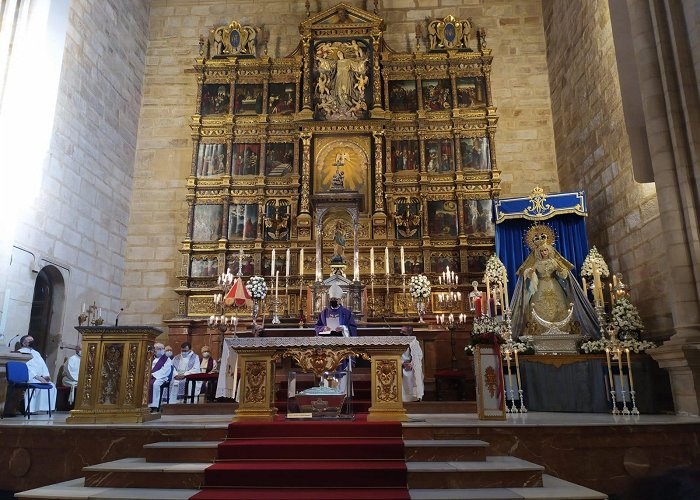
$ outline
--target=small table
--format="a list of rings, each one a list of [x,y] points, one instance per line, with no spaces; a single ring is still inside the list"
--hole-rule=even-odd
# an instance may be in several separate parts
[[[214,396],[216,392],[216,386],[218,381],[219,373],[217,372],[209,372],[207,373],[198,373],[187,375],[185,377],[185,395],[183,400],[186,404],[190,400],[193,405],[196,401],[197,396],[195,393],[197,385],[196,382],[201,382],[206,383],[206,400],[210,402],[214,400]]]

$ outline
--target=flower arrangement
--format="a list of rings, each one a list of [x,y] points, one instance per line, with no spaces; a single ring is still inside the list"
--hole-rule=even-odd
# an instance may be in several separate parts
[[[593,279],[593,272],[596,267],[600,269],[601,276],[605,278],[610,277],[610,271],[604,259],[595,246],[593,246],[584,260],[581,268],[580,275],[585,278],[589,279]]]
[[[424,299],[430,296],[431,288],[431,284],[427,277],[423,274],[419,274],[411,277],[409,281],[409,292],[412,298],[417,299]]]
[[[614,342],[608,339],[600,339],[585,342],[581,344],[580,351],[584,353],[598,353],[605,352],[606,348],[612,350],[618,348],[623,350],[628,349],[632,352],[637,353],[641,353],[648,349],[655,348],[656,344],[650,341],[642,341],[634,339]]]
[[[484,345],[503,344],[504,340],[501,334],[502,323],[495,318],[487,316],[481,316],[474,319],[473,327],[470,338],[470,343],[465,348],[465,352],[471,353],[476,345]]]
[[[492,254],[488,261],[486,265],[485,272],[482,282],[496,283],[502,285],[503,281],[503,277],[505,272],[505,266],[496,254]]]
[[[535,354],[535,350],[533,346],[530,341],[522,342],[524,341],[517,340],[505,344],[501,349],[506,349],[512,352],[517,352],[520,354],[524,354],[528,355],[531,354]]]
[[[624,296],[617,299],[611,313],[611,322],[618,330],[622,334],[628,334],[632,332],[637,333],[641,333],[643,330],[643,324],[637,308],[630,301],[627,297]]]
[[[255,299],[264,299],[268,291],[268,287],[267,284],[262,276],[256,276],[251,277],[246,284],[246,288],[250,294],[251,297]]]

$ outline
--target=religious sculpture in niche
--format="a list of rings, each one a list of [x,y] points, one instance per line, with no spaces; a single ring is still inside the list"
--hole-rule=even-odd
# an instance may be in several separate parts
[[[331,182],[331,190],[333,191],[344,190],[344,173],[342,168],[345,164],[345,161],[349,158],[349,154],[346,152],[339,152],[336,156],[334,164],[336,171],[333,175]]]
[[[211,53],[213,57],[239,56],[256,56],[256,47],[257,33],[256,28],[249,26],[242,26],[238,21],[233,21],[227,26],[220,26],[210,30],[209,40]]]
[[[331,264],[346,264],[345,254],[346,238],[346,234],[344,229],[342,220],[337,220],[334,230],[333,237],[333,250],[334,254],[331,259]]]
[[[290,208],[287,200],[271,200],[266,203],[265,212],[264,228],[265,232],[264,236],[266,241],[285,241],[289,239]]]
[[[367,75],[369,66],[368,51],[363,41],[353,40],[349,42],[323,42],[316,45],[315,50],[314,81],[315,81],[314,96],[316,107],[316,118],[322,120],[355,120],[365,118],[367,114],[367,99],[369,76]]]
[[[421,214],[420,201],[416,198],[407,198],[403,197],[396,200],[394,212],[394,217],[396,225],[396,235],[397,239],[416,239],[421,237]]]
[[[320,193],[339,190],[356,191],[364,195],[365,200],[371,200],[369,189],[371,182],[369,153],[371,144],[371,138],[367,136],[345,136],[341,139],[330,136],[316,139],[314,143],[315,148],[314,173],[313,177],[314,193]],[[342,188],[339,186],[342,178]]]
[[[471,50],[470,45],[472,34],[472,23],[471,18],[464,20],[458,20],[453,16],[450,15],[441,20],[433,20],[428,25],[428,31],[429,49],[432,51],[450,49],[456,49]]]

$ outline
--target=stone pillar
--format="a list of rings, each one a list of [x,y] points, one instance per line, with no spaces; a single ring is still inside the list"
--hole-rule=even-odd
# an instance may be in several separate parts
[[[628,8],[649,145],[667,256],[668,272],[666,296],[671,310],[675,332],[669,341],[649,352],[660,366],[669,371],[676,413],[687,415],[700,415],[700,259],[698,182],[693,173],[698,171],[698,141],[700,126],[698,122],[697,87],[688,83],[697,78],[692,66],[688,37],[680,3],[651,3],[641,0],[628,0]]]

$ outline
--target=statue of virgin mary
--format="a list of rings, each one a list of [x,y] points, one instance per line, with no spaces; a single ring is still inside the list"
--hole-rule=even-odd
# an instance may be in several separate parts
[[[518,279],[513,297],[512,314],[512,323],[514,336],[543,334],[546,329],[533,318],[533,308],[539,317],[549,322],[558,322],[564,320],[573,306],[572,322],[563,329],[571,333],[576,333],[598,339],[600,334],[595,311],[571,271],[575,267],[551,246],[554,241],[554,232],[550,227],[543,224],[534,224],[526,233],[526,241],[532,252],[517,271]]]

